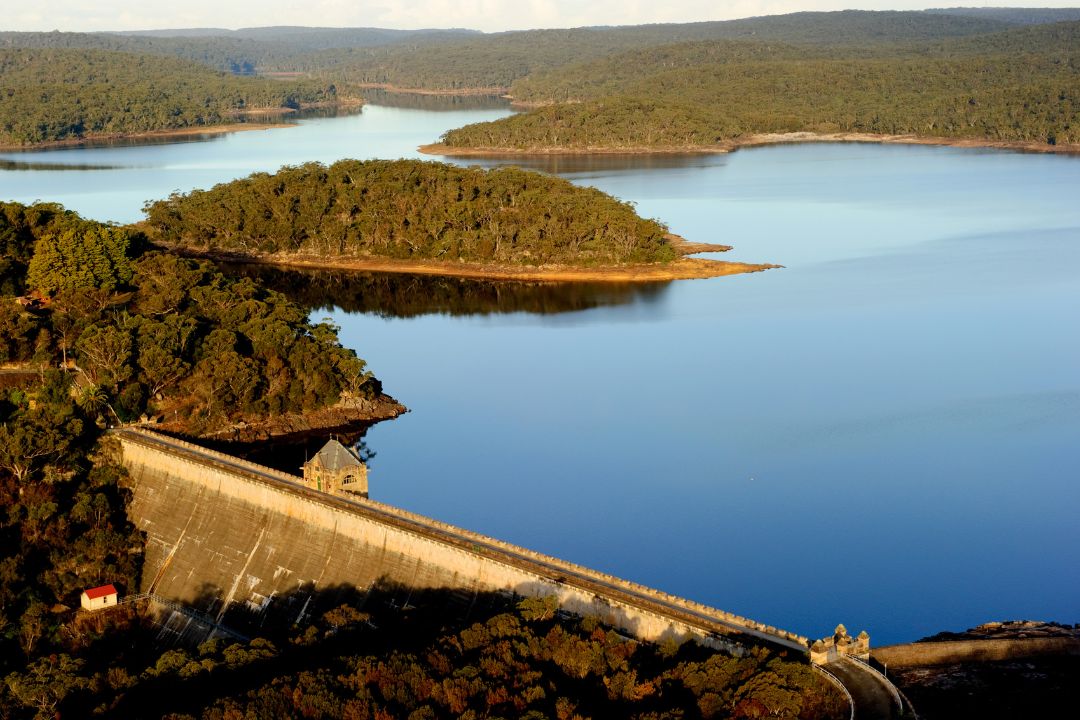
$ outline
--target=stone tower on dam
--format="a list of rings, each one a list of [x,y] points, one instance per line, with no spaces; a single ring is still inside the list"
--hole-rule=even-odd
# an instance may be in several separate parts
[[[142,591],[196,606],[196,610],[220,619],[227,609],[242,607],[259,614],[285,594],[295,599],[331,587],[347,585],[361,590],[386,581],[417,588],[446,588],[477,592],[500,592],[526,596],[556,596],[565,610],[597,617],[642,639],[693,638],[711,645],[737,651],[743,642],[766,643],[805,654],[808,648],[807,638],[376,502],[335,496],[307,488],[303,479],[158,434],[132,428],[112,432],[120,444],[132,484],[131,520],[147,535]]]

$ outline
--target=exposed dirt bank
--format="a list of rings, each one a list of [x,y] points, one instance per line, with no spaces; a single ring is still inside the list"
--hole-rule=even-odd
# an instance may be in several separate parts
[[[684,279],[700,279],[752,272],[781,267],[777,265],[730,262],[692,258],[682,258],[669,263],[661,263],[599,267],[582,267],[555,265],[537,266],[505,266],[474,263],[358,257],[332,258],[304,255],[257,255],[197,251],[186,248],[161,245],[168,251],[184,256],[239,263],[314,269],[379,272],[445,276],[488,280],[570,282],[651,282]],[[703,248],[691,252],[717,251],[725,246],[696,243],[690,245]]]
[[[700,145],[629,147],[542,147],[525,149],[489,147],[455,147],[437,143],[419,146],[420,153],[457,157],[508,157],[524,155],[667,154],[714,154],[731,152],[741,148],[769,145],[820,142],[855,142],[889,144],[929,145],[976,148],[990,148],[1026,152],[1080,154],[1080,144],[1053,145],[1032,141],[1001,141],[986,139],[930,137],[907,135],[881,135],[865,133],[825,133],[796,132],[756,134],[714,145]]]
[[[708,252],[726,252],[731,250],[733,246],[712,243],[698,242],[691,242],[680,236],[670,233],[665,237],[674,249],[684,256]]]
[[[321,431],[326,431],[359,424],[372,424],[397,417],[407,411],[406,407],[389,395],[381,394],[374,399],[358,398],[343,399],[336,405],[304,413],[291,413],[255,422],[240,422],[229,427],[202,434],[196,438],[214,441],[248,443],[261,441],[293,438]],[[153,429],[179,436],[190,436],[182,423],[171,422],[153,425]]]
[[[420,95],[441,96],[488,96],[493,95],[504,96],[508,88],[498,87],[484,87],[449,89],[434,89],[402,87],[387,83],[359,83],[351,86],[362,89],[376,89],[394,93]]]

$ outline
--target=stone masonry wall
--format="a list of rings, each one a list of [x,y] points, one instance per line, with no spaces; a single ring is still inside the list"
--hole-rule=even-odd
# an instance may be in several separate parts
[[[914,667],[957,663],[1007,660],[1044,655],[1080,655],[1080,641],[1072,638],[1016,638],[1012,639],[980,639],[913,643],[909,644],[886,646],[872,650],[870,655],[876,660],[892,667]]]

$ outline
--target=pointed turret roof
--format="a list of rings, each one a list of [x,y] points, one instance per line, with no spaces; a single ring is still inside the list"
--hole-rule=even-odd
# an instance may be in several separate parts
[[[363,463],[358,454],[352,449],[345,446],[335,439],[330,439],[315,456],[312,461],[318,460],[319,464],[325,469],[332,471],[337,471],[349,467],[362,467]]]

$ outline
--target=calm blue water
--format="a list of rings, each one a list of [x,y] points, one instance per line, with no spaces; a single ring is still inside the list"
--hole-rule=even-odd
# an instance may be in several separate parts
[[[766,147],[718,157],[547,159],[540,166],[616,194],[690,239],[734,244],[733,259],[782,263],[785,269],[727,278],[678,282],[591,309],[548,315],[513,312],[466,316],[428,314],[408,319],[332,311],[344,338],[413,412],[369,432],[375,498],[815,637],[842,622],[882,645],[998,619],[1080,620],[1080,228],[1080,159],[941,148],[858,145]],[[118,166],[115,170],[0,172],[0,199],[54,199],[95,218],[135,220],[144,200],[287,164],[344,157],[407,156],[449,127],[506,113],[500,109],[439,113],[368,106],[362,116],[306,122],[296,129],[241,133],[211,142],[0,155],[0,160]]]

